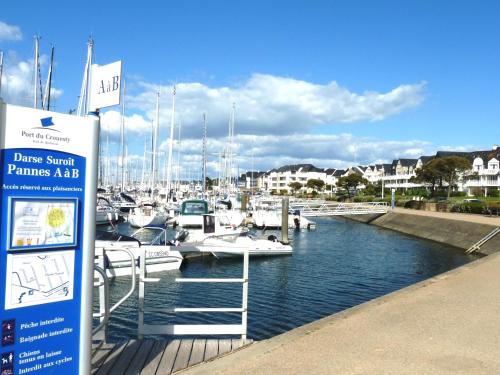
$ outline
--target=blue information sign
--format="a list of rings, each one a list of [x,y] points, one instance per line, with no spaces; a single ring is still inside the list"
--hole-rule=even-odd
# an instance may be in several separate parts
[[[57,114],[47,122],[47,112],[6,105],[0,102],[0,108],[4,113],[5,123],[1,124],[3,136],[0,140],[0,159],[2,167],[0,174],[0,282],[3,286],[0,290],[1,352],[2,357],[1,374],[82,374],[81,355],[87,356],[88,348],[82,348],[82,335],[89,335],[82,321],[88,321],[91,311],[87,313],[82,308],[88,300],[89,258],[86,237],[94,234],[84,232],[92,218],[85,218],[88,196],[88,180],[94,172],[88,168],[88,157],[94,159],[93,140],[89,140],[85,152],[85,136],[77,138],[79,126],[95,126],[95,121]],[[76,142],[84,144],[77,147],[72,147]]]

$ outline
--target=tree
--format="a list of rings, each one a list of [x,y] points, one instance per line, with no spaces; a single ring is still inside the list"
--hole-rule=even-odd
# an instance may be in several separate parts
[[[320,192],[323,188],[325,184],[325,183],[323,180],[319,179],[309,179],[306,184],[307,187],[313,189],[313,191],[320,190]]]
[[[416,171],[416,175],[411,181],[429,183],[432,187],[433,192],[435,189],[436,185],[442,187],[444,182],[448,183],[447,195],[447,199],[449,199],[452,187],[456,185],[460,180],[470,178],[473,174],[471,162],[467,158],[455,156],[446,157],[433,159],[425,164],[422,168]]]
[[[442,177],[440,173],[442,159],[432,159],[414,172],[416,175],[410,178],[409,182],[420,183],[426,183],[431,185],[431,195],[433,195],[436,185],[442,186]]]
[[[368,184],[368,180],[364,178],[360,175],[355,173],[352,173],[347,176],[343,177],[340,177],[337,182],[337,186],[347,190],[349,198],[351,198],[351,190],[356,190],[360,185],[364,185]]]
[[[295,192],[296,192],[302,188],[304,186],[301,183],[297,182],[291,182],[289,185],[290,188]]]

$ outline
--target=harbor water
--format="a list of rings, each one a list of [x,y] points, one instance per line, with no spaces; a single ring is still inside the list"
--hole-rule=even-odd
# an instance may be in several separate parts
[[[340,218],[316,218],[317,226],[315,230],[290,231],[289,236],[294,249],[293,256],[251,258],[249,269],[249,292],[248,337],[257,340],[265,339],[394,291],[460,266],[478,258],[473,255],[465,255],[462,250],[380,228]],[[157,273],[149,276],[161,278],[159,283],[148,283],[146,287],[145,302],[147,308],[202,307],[241,307],[241,284],[223,284],[175,283],[175,277],[242,277],[242,259],[218,259],[210,257],[185,261],[180,270]],[[239,324],[241,314],[225,313],[184,313],[180,314],[146,313],[145,324]],[[110,321],[108,340],[113,341],[137,337],[138,308],[137,293],[112,314]],[[130,277],[120,277],[110,282],[111,301],[115,301],[125,294],[130,285]],[[131,232],[126,223],[121,223],[120,232]],[[256,235],[265,236],[279,233],[256,231]]]

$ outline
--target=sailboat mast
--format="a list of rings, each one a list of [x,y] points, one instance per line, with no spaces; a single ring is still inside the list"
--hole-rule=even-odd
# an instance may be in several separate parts
[[[121,191],[124,191],[125,169],[125,138],[124,134],[125,112],[125,100],[126,84],[124,79],[123,84],[123,86],[121,102],[122,103],[121,110],[121,122],[120,131],[121,153]]]
[[[156,111],[156,119],[155,124],[153,128],[153,139],[152,162],[152,179],[151,188],[153,192],[155,187],[156,182],[157,162],[156,153],[157,155],[157,140],[158,136],[159,120],[159,102],[160,94],[161,93],[157,92]]]
[[[34,108],[38,108],[38,95],[39,73],[39,44],[40,38],[37,34],[34,37],[35,42],[34,63],[34,98],[33,96],[34,102]]]
[[[91,70],[93,59],[93,50],[94,42],[92,38],[89,38],[87,45],[87,59],[84,71],[84,75],[81,88],[78,106],[77,111],[77,116],[83,116],[87,114],[89,105],[90,98],[90,94]]]
[[[168,143],[169,150],[168,153],[167,176],[166,175],[167,182],[166,186],[167,196],[167,200],[170,195],[171,183],[172,158],[173,152],[174,124],[175,126],[175,102],[176,88],[174,84],[173,88],[172,103],[171,124],[170,133],[170,137]]]
[[[233,168],[233,146],[234,130],[235,108],[235,103],[233,103],[232,108],[229,124],[228,144],[227,148],[227,152],[226,159],[227,157],[226,166],[226,179],[227,177],[226,187],[229,188],[232,186]]]
[[[3,67],[4,55],[3,51],[0,51],[0,99],[1,97],[2,80],[3,72]]]
[[[53,72],[54,50],[54,46],[52,46],[51,49],[51,55],[49,68],[44,95],[43,94],[42,108],[46,110],[50,110],[50,100],[51,94],[52,78]]]
[[[207,163],[207,126],[206,115],[204,112],[203,117],[203,137],[202,158],[203,166],[202,173],[202,190],[203,198],[205,197],[206,191]]]
[[[147,148],[147,140],[145,137],[144,144],[143,162],[142,164],[141,183],[140,185],[142,189],[143,185],[144,187],[145,175],[146,162]]]
[[[182,123],[180,119],[179,118],[178,137],[178,142],[177,157],[176,176],[176,190],[180,190],[180,165],[181,145],[181,133]]]

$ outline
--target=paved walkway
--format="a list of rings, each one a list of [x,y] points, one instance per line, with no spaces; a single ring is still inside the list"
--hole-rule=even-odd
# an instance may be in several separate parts
[[[422,210],[408,209],[396,207],[394,210],[389,210],[399,213],[409,214],[423,216],[443,218],[455,220],[472,222],[476,223],[500,226],[500,216],[489,216],[474,214],[455,213],[426,211]]]
[[[214,361],[199,365],[182,373],[183,375],[206,374],[302,374],[476,374],[500,374],[500,252],[444,274],[299,328],[271,339],[259,342],[247,348]]]

